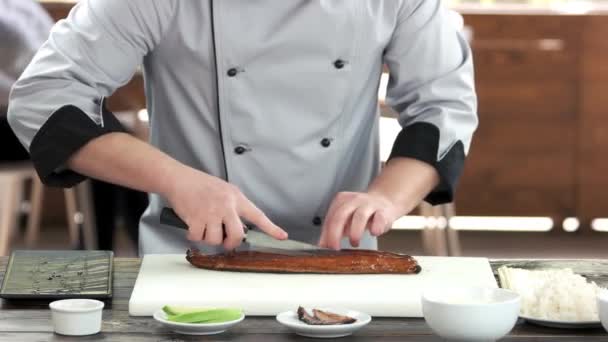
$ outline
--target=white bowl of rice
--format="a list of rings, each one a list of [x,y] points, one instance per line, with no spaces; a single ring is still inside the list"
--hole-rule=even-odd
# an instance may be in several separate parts
[[[598,296],[598,306],[599,316],[602,324],[604,328],[608,331],[608,290],[602,290]]]

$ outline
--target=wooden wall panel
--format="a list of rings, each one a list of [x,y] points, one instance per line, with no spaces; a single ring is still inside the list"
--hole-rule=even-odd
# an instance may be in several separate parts
[[[578,177],[579,181],[578,194],[578,214],[586,220],[590,220],[597,217],[608,217],[608,39],[608,19],[604,16],[590,16],[586,22],[583,42],[582,57],[583,61],[581,68],[582,79],[580,92],[581,96],[579,138],[579,162]]]
[[[504,16],[470,15],[465,17],[465,24],[472,26],[474,38],[472,43],[476,68],[476,83],[479,100],[480,126],[474,140],[457,197],[458,213],[467,215],[542,216],[552,216],[558,219],[574,214],[576,210],[576,158],[578,110],[579,47],[580,17],[538,16]]]
[[[585,78],[582,86],[584,90],[581,91],[581,98],[580,109],[584,116],[591,118],[601,116],[599,117],[604,117],[608,115],[608,76],[602,79]],[[607,56],[607,60],[604,62],[599,62],[608,64],[608,49],[606,52]],[[595,63],[589,63],[593,65]],[[587,60],[588,64],[589,60]]]
[[[575,213],[576,206],[574,193],[576,172],[575,163],[575,134],[569,122],[523,121],[518,119],[501,124],[492,121],[481,125],[471,149],[457,197],[458,213],[467,215],[538,216],[566,217]]]
[[[582,16],[540,15],[508,15],[476,14],[470,15],[464,14],[465,24],[473,27],[475,40],[488,38],[495,39],[521,39],[525,40],[532,39],[561,38],[571,41],[575,41],[579,39],[581,30],[580,23],[586,18]]]
[[[578,78],[578,69],[571,66],[577,63],[576,53],[570,50],[554,51],[543,51],[538,45],[543,43],[534,39],[525,43],[508,40],[502,42],[493,43],[489,41],[473,43],[474,55],[476,70],[476,79],[483,81],[491,82],[497,79],[504,80],[533,81],[538,80],[551,81],[549,80],[561,81],[566,80],[573,81]],[[484,72],[484,68],[493,68],[491,74]],[[571,48],[564,42],[564,49]]]
[[[481,118],[482,124],[496,120],[541,120],[564,119],[568,118],[572,121],[576,120],[578,108],[578,98],[576,94],[578,90],[576,82],[564,80],[549,81],[538,79],[527,81],[515,80],[511,81],[497,78],[490,80],[482,80],[480,75],[476,83]],[[478,72],[485,72],[484,78],[494,70],[485,65],[486,70]]]
[[[522,160],[529,156],[534,157],[544,154],[558,154],[562,155],[569,154],[574,155],[577,135],[576,129],[572,129],[571,120],[556,120],[551,123],[540,119],[523,121],[515,119],[510,121],[502,121],[496,120],[488,121],[480,126],[475,136],[471,151],[477,153],[484,154],[484,158],[491,160],[497,157],[503,157],[503,154],[513,155],[513,157],[522,156]],[[500,151],[501,153],[490,153]]]

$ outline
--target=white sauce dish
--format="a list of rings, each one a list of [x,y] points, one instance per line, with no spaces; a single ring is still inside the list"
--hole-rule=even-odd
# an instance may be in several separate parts
[[[49,306],[51,310],[53,326],[55,333],[63,335],[76,336],[92,335],[101,332],[103,302],[97,300],[85,299],[68,299],[51,302]]]
[[[323,310],[330,312],[352,317],[357,320],[354,323],[338,325],[309,325],[299,320],[298,315],[296,311],[288,311],[280,313],[276,316],[276,320],[281,324],[285,326],[298,335],[313,338],[319,338],[334,339],[351,335],[371,322],[372,318],[370,315],[353,310],[343,309],[321,308]]]
[[[245,315],[243,313],[237,320],[219,323],[182,323],[169,321],[166,313],[161,308],[153,314],[154,319],[159,322],[172,331],[179,334],[188,335],[211,335],[220,334],[240,323],[245,319]]]

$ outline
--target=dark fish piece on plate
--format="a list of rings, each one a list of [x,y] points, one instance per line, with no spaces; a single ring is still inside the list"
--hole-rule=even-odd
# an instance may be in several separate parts
[[[309,314],[303,307],[299,307],[297,311],[298,319],[303,322],[310,325],[325,325],[322,321]]]
[[[318,319],[323,322],[326,322],[330,324],[349,324],[353,323],[357,320],[349,316],[341,315],[317,309],[313,309],[314,317]]]
[[[407,255],[387,252],[368,250],[353,250],[331,251],[325,250],[302,253],[274,253],[254,251],[243,251],[218,254],[206,254],[194,249],[189,249],[186,258],[193,266],[205,269],[224,271],[257,272],[264,273],[300,273],[323,274],[416,274],[422,270],[415,258]]]
[[[299,320],[307,324],[312,325],[337,325],[352,324],[357,320],[353,318],[348,316],[347,316],[320,310],[316,309],[312,309],[314,315],[310,315],[303,307],[299,307],[297,311],[298,316]]]

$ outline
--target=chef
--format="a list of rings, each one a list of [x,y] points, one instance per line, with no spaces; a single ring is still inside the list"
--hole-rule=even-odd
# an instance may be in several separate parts
[[[242,242],[244,222],[249,222],[276,239],[294,239],[336,249],[347,247],[377,248],[376,237],[388,232],[393,221],[415,208],[423,199],[434,205],[452,201],[477,122],[471,50],[438,0],[262,0],[256,1],[234,0],[87,0],[79,1],[66,20],[60,21],[12,90],[7,118],[19,139],[29,151],[39,175],[45,184],[70,187],[90,176],[150,193],[150,204],[140,222],[140,253],[181,253],[192,241],[218,249],[233,249]],[[144,75],[151,131],[149,145],[127,134],[116,118],[104,107],[104,99],[131,78],[141,64]],[[390,72],[386,103],[397,111],[403,129],[396,139],[388,164],[380,172],[377,92],[384,63]],[[188,232],[159,224],[159,213],[163,206],[171,206],[189,226]]]

